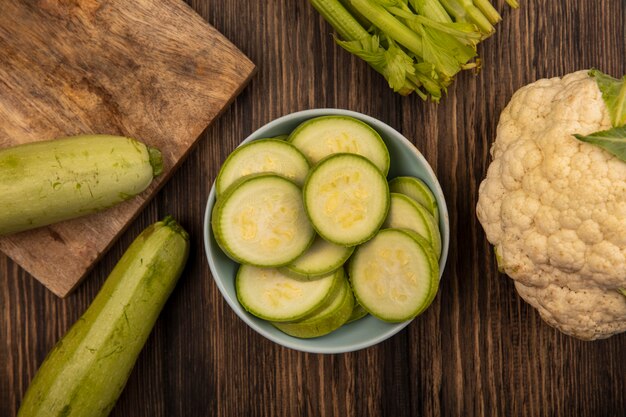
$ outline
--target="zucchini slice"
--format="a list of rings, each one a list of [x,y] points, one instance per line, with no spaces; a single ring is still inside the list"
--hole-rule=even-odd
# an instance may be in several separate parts
[[[273,322],[274,326],[285,333],[295,337],[304,338],[313,338],[323,336],[330,333],[345,324],[350,317],[353,310],[354,298],[348,282],[344,277],[342,272],[341,284],[338,290],[325,306],[311,315],[295,322],[285,323]]]
[[[326,304],[334,295],[342,284],[344,277],[343,271],[337,271],[315,280],[297,280],[275,268],[262,268],[244,264],[239,267],[235,283],[238,300],[247,311],[256,316],[263,319],[276,322],[293,321],[305,317]]]
[[[315,238],[315,233],[304,211],[301,191],[296,184],[285,178],[274,174],[254,174],[241,179],[230,187],[214,206],[212,216],[212,227],[217,243],[227,255],[237,262],[267,267],[280,266],[288,264],[305,252]]]
[[[433,217],[427,209],[410,198],[403,194],[395,193],[391,192],[390,195],[391,202],[389,212],[383,227],[388,228],[404,228],[414,231],[427,240],[434,250],[437,260],[441,255],[441,236],[437,225]]]
[[[345,246],[354,246],[364,242],[374,236],[384,221],[389,207],[389,193],[386,179],[373,163],[359,155],[347,153],[332,154],[321,161],[311,170],[303,188],[305,208],[311,222],[319,235],[328,241]]]
[[[432,282],[431,289],[427,301],[424,306],[420,313],[428,307],[432,302],[436,296],[439,288],[440,279],[439,278],[439,261],[434,251],[430,250],[425,253],[430,257],[430,263],[437,265],[437,273]],[[432,248],[428,242],[424,238],[418,234],[410,230],[406,229],[401,229],[406,233],[410,235],[424,247]]]
[[[256,140],[239,147],[232,152],[223,164],[219,172],[215,184],[218,197],[231,185],[240,178],[254,173],[274,173],[294,181],[298,186],[302,186],[309,170],[309,164],[303,154],[291,144],[282,140],[274,138]]]
[[[270,139],[280,140],[282,141],[286,141],[288,139],[289,135],[287,134],[281,134],[283,135],[278,135],[271,138]]]
[[[356,321],[364,317],[368,314],[367,310],[365,310],[355,299],[355,303],[352,310],[351,314],[349,318],[346,322],[346,324]]]
[[[349,266],[349,274],[353,290],[358,302],[371,314],[384,321],[393,322],[400,322],[408,320],[418,315],[428,307],[434,298],[438,284],[439,268],[431,247],[414,233],[400,229],[383,229],[371,240],[357,248]]]
[[[367,124],[354,118],[346,116],[322,116],[303,122],[291,133],[288,140],[304,154],[313,166],[328,155],[339,153],[351,153],[361,155],[373,162],[384,175],[388,173],[390,161],[388,149],[379,134]]]
[[[347,260],[354,251],[354,247],[347,247],[328,242],[318,235],[313,244],[306,252],[296,259],[290,264],[284,267],[286,272],[287,271],[303,278],[311,278],[327,274],[341,267]]]
[[[399,193],[406,195],[425,207],[435,219],[437,225],[439,221],[439,213],[437,201],[434,195],[428,186],[420,179],[408,176],[403,176],[392,179],[389,183],[390,192]]]

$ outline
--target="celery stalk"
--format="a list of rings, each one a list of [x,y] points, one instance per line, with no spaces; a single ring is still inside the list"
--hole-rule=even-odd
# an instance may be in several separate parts
[[[492,24],[498,23],[502,19],[500,15],[497,11],[489,1],[490,0],[473,0],[474,4],[490,22]]]
[[[427,30],[414,20],[418,17],[402,1],[384,0],[350,0],[352,4],[360,10],[375,25],[390,38],[402,45],[419,58],[434,65],[436,70],[445,79],[451,78],[461,70],[461,65],[475,55],[473,51],[466,57],[467,52],[455,47],[456,41],[446,35],[431,30]],[[459,55],[465,56],[459,60]],[[380,3],[389,4],[387,7]]]
[[[343,39],[351,41],[363,39],[369,37],[370,35],[350,13],[346,9],[338,0],[310,0],[310,2],[313,6],[336,31]]]
[[[501,16],[488,0],[308,0],[335,29],[338,35],[335,39],[338,45],[367,62],[370,66],[383,75],[393,90],[404,95],[414,92],[423,98],[438,102],[455,75],[460,71],[480,67],[480,60],[477,56],[476,45],[495,31],[494,24],[500,20]],[[517,0],[506,0],[513,8],[518,6]]]
[[[516,0],[506,0],[507,4],[509,4],[509,6],[516,9],[519,8],[519,2]]]
[[[371,22],[370,22],[355,8],[351,5],[350,0],[339,0],[339,1],[346,9],[357,21],[361,26],[367,29],[368,28],[372,26]]]
[[[488,35],[492,34],[495,30],[495,29],[490,22],[481,12],[478,8],[473,5],[472,0],[439,0],[446,10],[454,17],[456,22],[465,22],[469,21],[475,23],[483,34]]]
[[[472,46],[476,46],[482,38],[481,34],[475,30],[475,26],[470,23],[465,23],[461,22],[457,23],[443,23],[431,20],[422,16],[417,16],[416,21],[426,26],[434,28],[443,33],[445,33],[454,37],[460,42],[465,45]]]
[[[349,52],[361,58],[386,78],[391,88],[402,95],[408,95],[419,87],[405,77],[413,72],[411,58],[398,48],[389,48],[385,50],[380,44],[378,37],[370,35],[338,0],[310,0],[311,3],[344,40],[335,39],[337,43]]]
[[[371,22],[389,37],[405,47],[417,56],[421,56],[422,52],[422,42],[421,37],[406,26],[393,16],[383,7],[379,4],[371,0],[350,0],[350,3],[360,11],[363,16]]]
[[[468,20],[467,14],[464,8],[455,0],[439,0],[440,3],[449,14],[449,15],[453,17],[455,22],[467,22]]]
[[[409,0],[410,4],[413,8],[417,14],[423,16],[436,22],[445,23],[453,23],[452,19],[445,9],[438,0]]]

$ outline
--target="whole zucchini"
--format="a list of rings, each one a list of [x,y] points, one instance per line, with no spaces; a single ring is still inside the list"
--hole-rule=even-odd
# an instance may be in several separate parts
[[[170,217],[149,227],[136,238],[115,267],[91,305],[48,355],[37,372],[26,393],[18,413],[22,417],[91,417],[108,415],[122,391],[138,356],[162,308],[173,289],[184,267],[189,251],[188,234]]]
[[[107,135],[82,135],[0,149],[0,236],[34,228],[100,211],[135,196],[147,188],[153,178],[162,171],[162,159],[159,151],[131,138]]]

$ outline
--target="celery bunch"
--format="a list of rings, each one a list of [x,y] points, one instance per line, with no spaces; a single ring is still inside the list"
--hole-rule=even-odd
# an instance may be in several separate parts
[[[477,44],[495,32],[494,24],[501,20],[501,16],[488,0],[310,0],[310,2],[337,32],[336,42],[345,49],[367,62],[378,72],[384,76],[393,90],[405,96],[415,91],[421,98],[438,102],[455,75],[462,70],[480,68],[480,61],[477,57]],[[517,0],[507,0],[508,4],[515,8],[519,7]]]

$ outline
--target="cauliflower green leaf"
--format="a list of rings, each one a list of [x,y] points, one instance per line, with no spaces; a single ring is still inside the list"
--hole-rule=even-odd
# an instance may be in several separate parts
[[[596,69],[591,69],[588,74],[590,77],[594,78],[602,94],[603,101],[606,105],[610,115],[613,128],[611,129],[597,132],[587,135],[573,134],[577,139],[598,146],[602,148],[626,162],[626,75],[621,79],[617,79]]]
[[[609,75],[605,74],[598,70],[592,69],[589,73],[590,76],[595,79],[602,94],[603,99],[610,113],[612,125],[615,127],[626,125],[626,75],[620,79],[613,78]]]
[[[576,134],[573,135],[579,140],[598,146],[602,148],[626,162],[626,125],[607,130],[593,133],[587,136]]]

